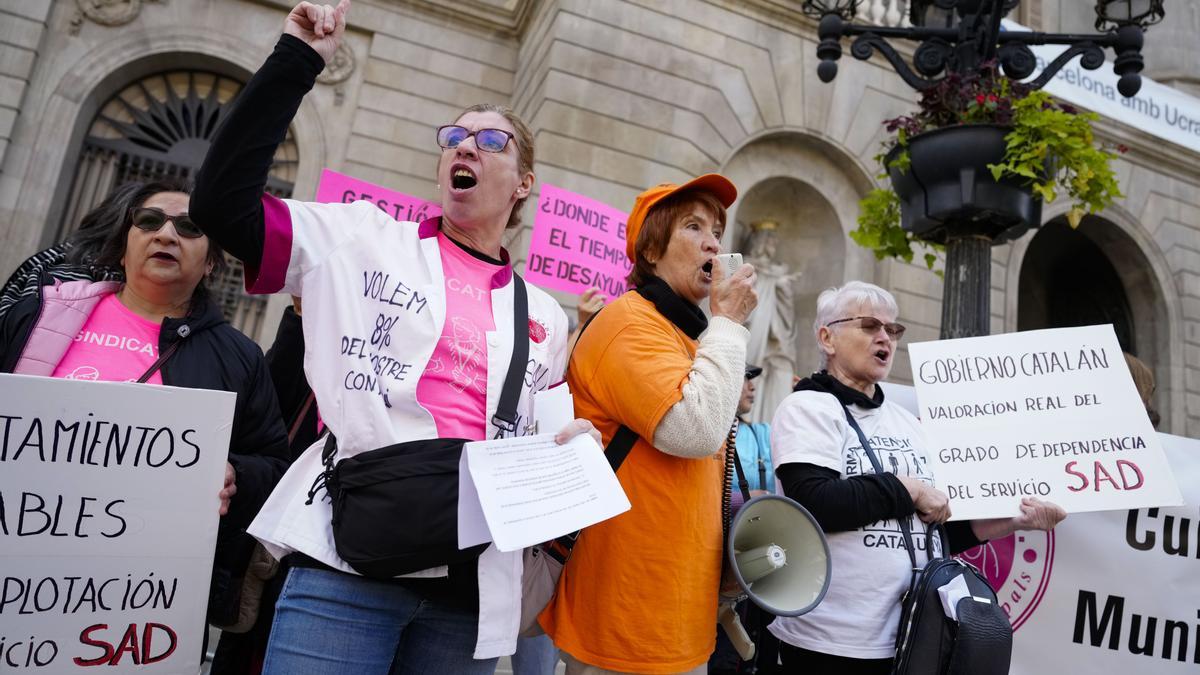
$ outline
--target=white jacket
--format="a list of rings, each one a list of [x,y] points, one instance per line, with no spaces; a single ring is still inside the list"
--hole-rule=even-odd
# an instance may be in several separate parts
[[[416,400],[416,387],[443,329],[445,318],[445,286],[437,235],[439,219],[398,223],[370,203],[318,204],[265,197],[266,235],[262,264],[256,269],[246,266],[247,289],[259,293],[285,292],[304,297],[305,371],[324,422],[338,438],[339,458],[397,443],[438,437],[435,419]],[[307,493],[322,469],[320,441],[303,453],[282,479],[248,530],[277,558],[297,550],[331,567],[354,573],[335,553],[329,501],[318,498],[306,506]],[[520,613],[522,560],[520,552],[501,553],[492,545],[482,555],[478,563],[479,619],[475,659],[485,659],[514,653]],[[529,318],[529,359],[519,405],[518,434],[531,414],[531,395],[561,380],[566,364],[567,318],[559,305],[547,293],[528,285]],[[509,265],[494,276],[491,294],[495,331],[487,333],[487,438],[500,431],[491,423],[511,356],[513,341],[513,287]],[[445,567],[417,572],[410,576],[445,577]]]

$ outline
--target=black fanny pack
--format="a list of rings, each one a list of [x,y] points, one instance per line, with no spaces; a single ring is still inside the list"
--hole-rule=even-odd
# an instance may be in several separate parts
[[[410,441],[379,448],[336,461],[337,443],[332,434],[328,434],[322,456],[326,468],[309,492],[308,504],[323,485],[332,504],[332,529],[338,557],[365,577],[384,579],[444,565],[466,562],[478,557],[487,547],[487,543],[460,550],[458,546],[457,517],[459,486],[459,460],[467,439],[439,438]],[[528,359],[528,315],[526,290],[522,279],[514,273],[514,319],[513,352],[493,422],[500,430],[497,436],[516,433],[517,406]]]

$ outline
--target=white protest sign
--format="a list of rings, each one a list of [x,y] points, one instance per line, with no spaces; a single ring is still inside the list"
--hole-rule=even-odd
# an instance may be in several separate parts
[[[1187,506],[1072,514],[1050,534],[1042,532],[1016,533],[1023,541],[1013,544],[1014,536],[990,549],[973,549],[968,558],[985,572],[1014,623],[1014,641],[1011,671],[1014,675],[1039,675],[1046,673],[1197,673],[1200,664],[1200,441],[1158,434],[1182,491]]]
[[[87,672],[88,666],[101,666],[104,673],[196,674],[199,668],[219,506],[236,394],[225,392],[125,383],[103,383],[0,374],[0,600],[0,668],[7,672]]]
[[[1034,496],[1057,503],[1069,512],[1179,505],[1180,493],[1135,388],[1111,325],[1045,330],[911,344],[909,349],[923,427],[927,430],[938,484],[950,498],[954,520],[1018,515],[1021,496]]]
[[[466,443],[460,463],[460,495],[459,512],[460,548],[482,541],[464,534],[464,529],[477,533],[483,528],[463,522],[473,513],[482,512],[490,538],[500,551],[514,551],[565,535],[629,510],[631,506],[601,448],[591,436],[582,433],[561,446],[556,443],[553,434],[537,435]],[[468,481],[474,486],[479,507],[464,503],[464,496],[472,491],[463,487]]]

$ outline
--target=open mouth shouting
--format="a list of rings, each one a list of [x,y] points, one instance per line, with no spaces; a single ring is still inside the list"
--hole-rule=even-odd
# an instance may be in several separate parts
[[[890,349],[886,348],[880,348],[875,351],[873,356],[879,365],[887,365],[891,355]]]
[[[478,179],[476,175],[470,168],[463,164],[456,164],[451,167],[451,188],[453,192],[463,192],[468,191],[473,188],[478,184]]]
[[[704,275],[704,279],[709,282],[713,281],[712,280],[712,270],[714,261],[710,259],[700,268]]]

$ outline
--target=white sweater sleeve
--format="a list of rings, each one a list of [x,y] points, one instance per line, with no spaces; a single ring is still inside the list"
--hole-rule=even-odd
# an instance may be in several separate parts
[[[682,389],[682,399],[667,411],[654,431],[653,446],[662,452],[679,457],[696,458],[711,456],[720,450],[734,419],[741,394],[745,370],[745,362],[749,331],[744,327],[724,317],[713,317],[707,330],[701,335],[692,368]]]

